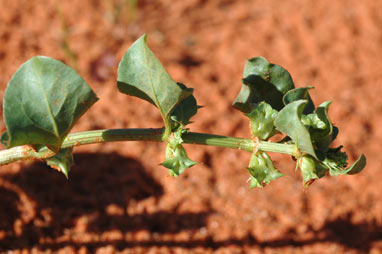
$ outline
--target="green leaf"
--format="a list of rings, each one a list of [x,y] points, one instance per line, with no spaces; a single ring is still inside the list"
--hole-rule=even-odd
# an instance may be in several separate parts
[[[177,123],[174,125],[179,125],[183,127],[190,123],[190,118],[196,114],[198,109],[197,103],[195,97],[192,95],[189,96],[183,100],[176,106],[171,115],[171,120],[175,123]],[[187,90],[188,89],[185,85],[181,83],[177,83],[183,90]],[[179,126],[175,126],[175,128],[177,127]]]
[[[362,154],[350,167],[345,170],[347,175],[353,175],[359,173],[365,168],[366,164],[366,159],[365,155]]]
[[[44,145],[57,152],[66,136],[76,122],[98,99],[86,82],[72,69],[60,61],[50,58],[42,56],[38,56],[32,58],[22,65],[16,72],[8,84],[5,94],[4,101],[4,117],[9,137],[9,147],[12,147],[26,144],[31,145],[39,144]]]
[[[310,86],[311,87],[305,87],[297,88],[290,90],[284,94],[283,99],[284,106],[294,101],[301,100],[306,100],[309,102],[308,103],[304,109],[303,113],[306,114],[312,113],[314,111],[315,107],[313,102],[310,96],[308,91],[314,87]]]
[[[273,109],[279,110],[284,107],[282,99],[284,94],[288,91],[294,88],[294,84],[289,72],[279,65],[271,64],[263,57],[258,57],[247,60],[243,74],[242,87],[233,104],[234,107],[245,113],[249,113],[253,108],[253,104],[257,104],[264,101],[271,105]]]
[[[120,92],[143,99],[156,106],[159,110],[165,123],[166,127],[170,127],[170,116],[175,107],[184,99],[192,94],[193,89],[185,89],[173,81],[173,80],[153,53],[148,47],[146,43],[146,35],[142,35],[128,50],[123,57],[119,65],[118,72],[118,88]]]
[[[331,103],[331,101],[329,101],[322,103],[315,111],[315,113],[320,120],[325,125],[321,128],[315,128],[310,131],[313,142],[317,148],[318,149],[323,152],[329,151],[328,150],[330,145],[333,140],[333,126],[329,118],[328,114],[328,110]]]
[[[339,131],[338,127],[337,127],[334,125],[332,125],[333,129],[331,137],[331,141],[333,141],[337,138]]]
[[[65,175],[66,178],[68,178],[68,174],[72,165],[73,165],[73,157],[72,152],[73,148],[71,147],[69,148],[65,148],[60,150],[55,156],[45,159],[45,160],[49,166],[61,172]]]
[[[260,104],[256,105],[254,109],[248,114],[246,115],[248,116],[250,120],[250,124],[252,135],[253,137],[257,137],[262,140],[266,140],[275,134],[275,130],[274,123],[273,123],[278,113],[277,111],[273,109],[270,105],[265,102],[261,102]]]
[[[321,138],[314,135],[319,133],[325,131],[326,127],[325,123],[319,119],[318,115],[316,113],[312,113],[307,115],[302,114],[301,117],[301,121],[307,129],[309,131],[311,138],[313,146],[314,146],[316,155],[319,160],[324,160],[325,156],[325,153],[328,147],[327,145],[325,149],[319,149],[316,142],[314,142]]]
[[[347,161],[348,157],[345,152],[341,152],[342,146],[340,146],[336,148],[330,148],[327,153],[325,159],[322,163],[329,169],[330,175],[335,176],[340,175],[344,175],[348,174],[351,175],[356,174],[362,171],[366,165],[366,158],[363,154],[354,162],[352,166],[345,168],[347,165]]]
[[[274,168],[273,163],[269,156],[264,152],[260,151],[252,154],[249,165],[248,170],[250,174],[250,188],[254,188],[257,187],[261,188],[269,184],[272,181],[284,175],[281,172]]]
[[[311,128],[316,129],[323,130],[321,129],[326,129],[326,126],[324,122],[320,120],[320,119],[316,113],[312,113],[307,115],[302,114],[301,116],[301,120],[302,122],[309,131]]]
[[[294,142],[297,146],[301,152],[309,154],[317,159],[312,143],[310,135],[308,131],[305,127],[301,120],[302,113],[307,102],[306,100],[299,100],[290,103],[285,106],[278,114],[274,122],[276,129],[290,137]]]

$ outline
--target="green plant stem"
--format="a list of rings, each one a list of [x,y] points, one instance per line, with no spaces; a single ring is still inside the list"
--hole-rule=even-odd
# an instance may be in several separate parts
[[[278,143],[264,141],[260,141],[259,143],[258,150],[272,152],[288,154],[293,156],[297,156],[301,155],[296,145],[293,145]]]
[[[163,142],[163,135],[165,135],[165,128],[159,129],[120,129],[98,130],[69,134],[62,144],[62,148],[66,148],[83,145],[108,142],[125,141],[150,141]],[[219,135],[191,132],[189,132],[182,135],[182,138],[186,144],[196,144],[230,148],[244,150],[250,152],[258,150],[265,151],[283,153],[295,155],[298,151],[294,145],[282,144],[263,141],[255,142],[250,139],[223,136]],[[45,147],[36,152],[30,145],[24,145],[0,151],[0,165],[8,164],[16,161],[28,159],[42,159],[50,157],[54,155],[54,152]]]

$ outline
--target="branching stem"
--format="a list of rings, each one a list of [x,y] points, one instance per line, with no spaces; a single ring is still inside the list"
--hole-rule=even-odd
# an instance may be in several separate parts
[[[162,142],[165,129],[161,128],[162,129],[113,129],[89,131],[69,134],[62,144],[62,148],[66,148],[83,145],[108,142],[127,141],[151,141]],[[282,144],[264,141],[254,142],[250,139],[239,138],[203,133],[189,132],[182,135],[183,143],[214,146],[244,150],[252,153],[255,149],[263,151],[283,153],[292,155],[296,155],[298,151],[294,145]],[[54,155],[54,152],[46,148],[36,151],[30,146],[24,145],[0,151],[0,165],[4,165],[16,161],[28,159],[42,159],[50,157]]]

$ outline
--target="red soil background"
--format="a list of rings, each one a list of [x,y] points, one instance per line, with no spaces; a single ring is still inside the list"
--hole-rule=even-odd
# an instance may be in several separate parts
[[[382,253],[382,174],[381,170],[382,122],[382,0],[327,0],[307,1],[253,0],[241,1],[225,0],[139,1],[137,9],[122,7],[123,0],[43,1],[19,0],[0,0],[0,90],[2,95],[11,76],[22,63],[36,55],[46,55],[77,65],[79,73],[90,83],[100,99],[80,120],[73,132],[104,128],[131,128],[162,127],[161,118],[155,108],[147,103],[118,93],[115,82],[118,62],[134,40],[144,33],[148,33],[148,43],[175,80],[194,88],[198,103],[205,106],[194,118],[190,130],[242,137],[249,137],[248,119],[230,106],[240,88],[241,73],[246,59],[261,55],[289,70],[297,86],[313,85],[312,97],[318,103],[333,100],[329,114],[340,130],[337,144],[343,144],[352,161],[363,152],[368,158],[367,168],[358,176],[326,177],[303,190],[299,173],[294,173],[294,164],[288,156],[272,154],[276,166],[287,175],[263,189],[248,190],[246,166],[250,155],[246,152],[219,148],[185,145],[190,157],[201,163],[177,178],[169,177],[166,169],[158,165],[164,158],[164,144],[156,143],[130,142],[83,146],[75,150],[75,164],[68,181],[59,173],[40,163],[17,163],[0,167],[0,252],[9,253],[373,253]],[[65,40],[77,60],[73,60],[62,45]]]

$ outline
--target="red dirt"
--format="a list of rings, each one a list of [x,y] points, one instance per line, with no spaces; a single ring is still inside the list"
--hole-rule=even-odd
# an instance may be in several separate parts
[[[73,131],[106,128],[161,127],[161,119],[155,108],[145,102],[119,94],[115,85],[117,65],[124,52],[138,36],[147,32],[149,45],[161,60],[174,79],[194,88],[198,103],[205,106],[194,119],[191,130],[236,136],[249,137],[248,120],[230,106],[240,88],[241,71],[247,58],[261,55],[289,70],[298,86],[315,85],[312,96],[317,103],[332,99],[330,115],[341,131],[337,142],[344,145],[353,161],[361,152],[368,157],[368,167],[359,176],[329,177],[316,182],[306,191],[302,188],[301,180],[288,156],[272,155],[277,167],[287,175],[263,189],[248,190],[246,165],[250,154],[240,151],[198,146],[185,146],[191,158],[201,163],[177,178],[169,177],[166,169],[158,165],[164,158],[164,144],[132,142],[84,146],[76,149],[75,162],[69,181],[61,174],[41,164],[32,163],[14,164],[2,167],[0,173],[0,251],[11,253],[370,253],[382,253],[382,162],[380,154],[382,146],[382,101],[379,97],[382,92],[382,2],[373,0],[261,1],[204,0],[156,1],[140,0],[135,21],[130,10],[123,9],[119,19],[112,21],[111,0],[62,1],[61,8],[57,1],[1,0],[0,19],[0,90],[4,91],[7,83],[20,64],[35,55],[46,55],[60,59],[70,64],[74,63],[61,45],[64,32],[57,10],[61,9],[66,22],[69,47],[76,56],[79,73],[91,84],[100,99],[80,121]]]

